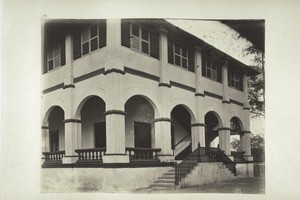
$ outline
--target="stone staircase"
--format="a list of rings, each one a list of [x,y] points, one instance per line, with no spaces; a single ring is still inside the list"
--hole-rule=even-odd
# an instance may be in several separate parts
[[[180,186],[180,182],[186,178],[188,174],[192,173],[192,172],[198,164],[198,163],[205,162],[207,163],[212,162],[222,162],[224,167],[228,169],[234,176],[236,176],[236,172],[235,165],[224,153],[224,152],[219,149],[213,148],[215,149],[200,148],[200,146],[198,146],[198,148],[194,151],[185,159],[180,163],[176,165],[170,170],[165,173],[161,176],[152,184],[149,187],[153,189],[174,189],[179,186]]]

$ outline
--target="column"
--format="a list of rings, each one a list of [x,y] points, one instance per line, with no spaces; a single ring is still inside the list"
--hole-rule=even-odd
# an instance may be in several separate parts
[[[161,105],[160,116],[154,120],[155,136],[155,143],[154,141],[155,148],[161,148],[161,152],[159,154],[159,159],[162,161],[173,161],[174,159],[173,153],[171,145],[171,123],[172,121],[170,117],[170,112],[168,111],[169,95],[170,90],[171,86],[169,83],[170,81],[168,75],[168,35],[168,31],[164,29],[160,29],[159,39],[160,55],[159,73],[160,77],[160,81],[158,85],[159,99]]]
[[[248,94],[248,84],[247,75],[245,71],[243,74],[243,86],[244,100],[244,104],[243,109],[247,109],[245,110],[249,109]]]
[[[227,156],[229,156],[232,160],[231,156],[230,143],[230,128],[228,127],[220,127],[218,133],[219,131],[219,145],[220,149],[224,151]]]
[[[195,110],[196,118],[196,123],[195,123],[191,125],[192,139],[192,151],[194,151],[198,146],[199,141],[201,147],[205,147],[205,128],[203,112],[204,98],[204,91],[202,81],[202,62],[201,47],[196,47],[195,50],[195,81],[196,91],[195,96],[196,112]]]
[[[123,88],[123,80],[125,72],[124,69],[124,65],[120,59],[121,37],[121,19],[107,19],[107,48],[110,53],[107,59],[105,66],[105,71],[104,73],[106,81],[106,90],[108,95],[106,105],[106,112],[104,113],[106,120],[106,152],[103,158],[103,163],[129,163],[129,157],[125,151],[125,117],[126,113],[124,110],[125,105],[121,104],[120,98],[122,94]]]
[[[223,127],[220,127],[219,130],[219,143],[220,149],[224,151],[227,156],[232,160],[233,160],[233,157],[231,156],[230,139],[230,126],[229,111],[230,101],[228,91],[228,63],[225,59],[224,65],[222,67],[222,71],[223,91],[223,98],[222,103],[223,117],[224,115],[223,122]]]
[[[124,65],[121,59],[120,59],[121,39],[121,19],[107,19],[107,46],[109,54],[108,53],[107,59],[105,62],[105,70],[104,74],[108,72],[114,71],[118,72],[123,73]]]
[[[50,150],[50,140],[49,131],[49,127],[47,126],[42,126],[42,152],[49,152]]]
[[[82,142],[78,140],[78,124],[82,122],[80,120],[75,118],[74,107],[74,98],[75,87],[73,79],[73,68],[72,63],[73,65],[72,54],[72,39],[71,34],[68,34],[65,39],[65,47],[66,63],[65,67],[67,72],[67,75],[64,81],[64,87],[63,87],[65,94],[66,100],[65,121],[64,119],[65,127],[65,156],[63,159],[63,163],[74,163],[77,161],[78,157],[77,152],[76,154],[75,149],[78,149],[78,144]]]
[[[107,70],[105,74],[106,83],[108,93],[106,105],[106,112],[104,113],[106,120],[106,152],[103,158],[103,163],[129,163],[129,157],[125,151],[125,116],[126,114],[124,110],[124,106],[121,102],[119,97],[121,97],[122,91],[123,75],[126,73],[122,71],[109,68],[113,70]]]

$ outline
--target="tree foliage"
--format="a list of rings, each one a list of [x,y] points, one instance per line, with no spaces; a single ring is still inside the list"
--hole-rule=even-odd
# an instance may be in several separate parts
[[[253,62],[254,61],[255,65],[251,67],[258,69],[262,72],[262,73],[256,76],[250,76],[248,80],[249,88],[248,90],[249,94],[249,98],[250,112],[252,115],[252,117],[263,116],[264,116],[265,110],[265,81],[264,60],[264,53],[253,45],[244,49],[244,51],[246,55],[251,54],[255,54]]]
[[[250,137],[251,153],[253,157],[254,162],[264,162],[265,158],[265,150],[264,138],[260,135],[254,135],[252,133]],[[234,151],[240,151],[240,140],[235,138],[234,137],[231,143],[231,149]]]

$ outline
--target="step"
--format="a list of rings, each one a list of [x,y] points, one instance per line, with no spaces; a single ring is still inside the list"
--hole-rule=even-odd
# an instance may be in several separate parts
[[[175,187],[175,183],[154,183],[152,184],[148,187],[153,188],[159,188],[157,187],[162,188],[170,188]]]
[[[172,181],[172,179],[159,179],[154,182],[155,183],[170,183],[174,184],[175,182],[175,177]]]
[[[164,179],[175,180],[175,176],[162,176],[157,179]]]

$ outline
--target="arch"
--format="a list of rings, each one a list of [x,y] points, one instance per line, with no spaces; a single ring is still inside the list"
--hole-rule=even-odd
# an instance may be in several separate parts
[[[217,112],[211,110],[206,113],[204,117],[205,127],[205,143],[206,147],[216,147],[219,143],[219,128],[223,127],[223,124],[221,119]]]
[[[50,115],[53,110],[54,109],[56,108],[60,108],[63,112],[65,115],[65,111],[61,106],[57,105],[52,105],[46,112],[44,115],[42,122],[42,126],[47,126],[48,124],[48,119]]]
[[[65,126],[64,122],[65,116],[65,111],[59,106],[51,106],[46,113],[43,120],[43,126],[47,126],[47,131],[42,131],[42,138],[44,146],[44,150],[47,151],[56,151],[63,150],[65,147]]]
[[[230,124],[233,123],[237,123],[240,129],[240,131],[244,131],[244,126],[242,122],[239,117],[235,116],[230,119]]]
[[[94,97],[96,97],[100,98],[101,102],[102,100],[105,106],[106,104],[104,100],[104,99],[97,95],[90,95],[85,97],[80,101],[78,102],[80,102],[77,107],[75,113],[75,117],[76,119],[80,119],[81,111],[83,107],[87,101]]]
[[[160,116],[158,105],[160,105],[158,101],[153,97],[154,95],[146,88],[139,86],[135,86],[137,87],[132,87],[128,89],[123,93],[122,103],[125,107],[126,102],[131,98],[135,96],[140,96],[146,99],[152,106],[154,110],[154,114],[156,119],[159,115]]]
[[[187,106],[182,104],[178,104],[172,109],[170,114],[171,116],[172,121],[171,130],[171,142],[172,148],[174,151],[174,155],[176,160],[181,160],[185,158],[186,156],[192,152],[191,142],[192,140],[192,130],[191,123],[192,125],[193,112],[191,115],[191,110]]]
[[[170,115],[171,113],[175,107],[180,106],[181,106],[187,110],[191,117],[191,123],[195,123],[196,122],[196,118],[194,113],[190,107],[185,104],[181,103],[177,103],[179,104],[172,106],[174,107],[170,107],[172,108],[170,111]]]
[[[76,118],[81,120],[78,131],[78,135],[81,139],[82,148],[93,148],[106,147],[106,117],[102,114],[106,111],[105,106],[106,106],[104,100],[100,97],[96,95],[91,95],[84,98],[80,103],[76,111]]]
[[[124,109],[126,113],[125,118],[125,143],[127,147],[146,148],[152,148],[154,145],[153,141],[155,136],[154,131],[154,114],[155,110],[149,100],[145,97],[141,95],[134,95],[128,99],[124,105]]]
[[[159,116],[159,112],[157,107],[156,105],[158,104],[154,103],[154,101],[152,99],[147,96],[143,94],[134,94],[134,95],[127,97],[126,96],[126,101],[124,103],[124,111],[125,109],[125,104],[131,99],[135,97],[140,97],[145,99],[152,107],[154,111],[154,117],[157,118],[155,117]]]
[[[204,120],[205,122],[205,117],[208,113],[212,113],[218,120],[218,125],[219,127],[223,127],[223,122],[219,114],[215,111],[211,109],[211,110],[206,111],[204,115]]]

